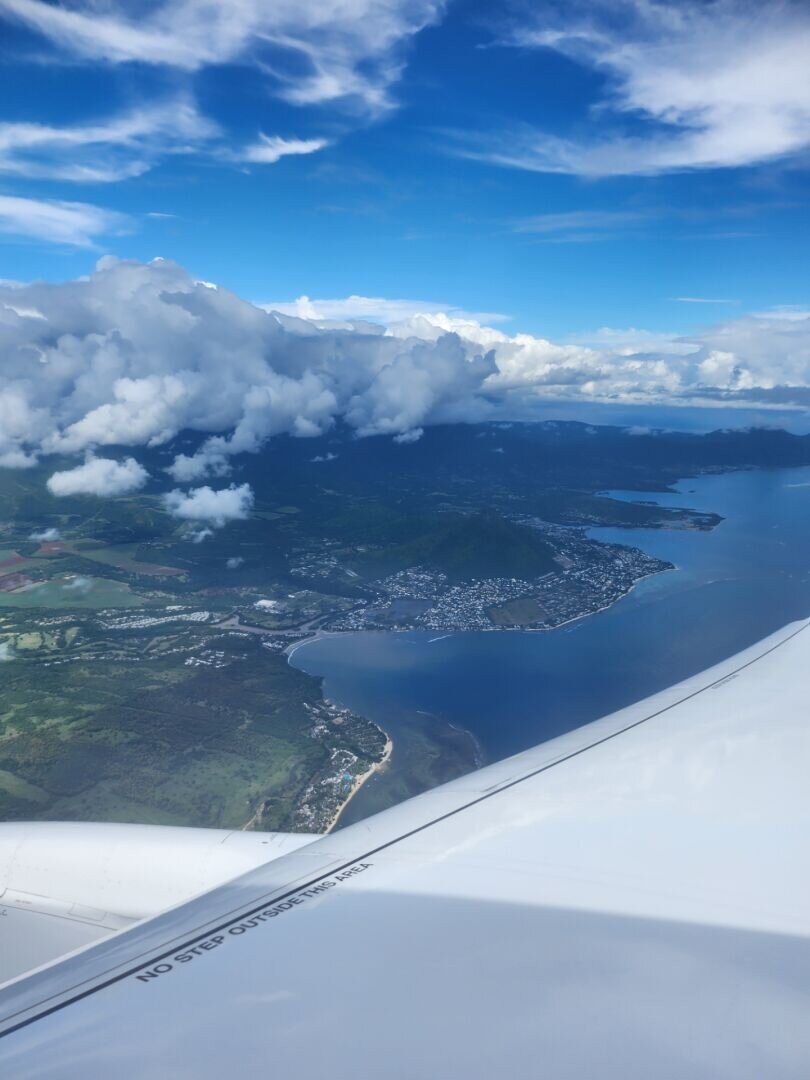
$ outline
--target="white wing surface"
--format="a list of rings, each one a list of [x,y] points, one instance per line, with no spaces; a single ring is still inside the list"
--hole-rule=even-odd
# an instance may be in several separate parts
[[[316,841],[0,989],[0,1074],[14,1078],[279,1076],[349,1078],[515,1077],[807,1079],[810,1067],[810,629],[799,623],[716,668],[628,709]]]
[[[178,904],[316,839],[312,834],[263,833],[144,825],[66,822],[0,823],[0,984]]]

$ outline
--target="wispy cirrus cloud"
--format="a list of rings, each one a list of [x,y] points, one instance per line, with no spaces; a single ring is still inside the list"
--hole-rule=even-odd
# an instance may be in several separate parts
[[[0,194],[0,232],[15,237],[22,237],[53,243],[79,247],[93,247],[101,236],[126,231],[132,222],[125,215],[90,204],[82,202],[34,199]]]
[[[625,232],[650,223],[658,214],[651,210],[583,210],[544,213],[520,219],[513,224],[513,229],[516,233],[529,234],[553,242],[581,242],[602,239],[618,232]]]
[[[547,5],[516,22],[501,42],[510,46],[557,52],[605,76],[606,90],[592,112],[593,134],[573,137],[550,133],[525,124],[483,134],[459,136],[459,152],[470,157],[537,172],[569,174],[595,178],[624,175],[649,175],[698,169],[749,166],[802,154],[810,147],[810,8],[799,0],[767,4],[747,0],[572,0]]]
[[[260,132],[258,141],[237,152],[235,156],[240,160],[247,163],[268,164],[275,164],[284,157],[291,156],[309,155],[323,149],[329,145],[329,140],[322,138],[301,139],[297,138],[286,138],[278,136],[269,136]]]
[[[671,298],[676,302],[680,303],[695,304],[724,305],[733,305],[741,302],[737,299],[727,298],[714,298],[690,296],[679,296]]]
[[[56,124],[47,116],[0,124],[0,175],[29,180],[106,183],[137,178],[168,157],[194,153],[232,167],[237,164],[272,165],[286,157],[310,154],[326,148],[348,125],[377,117],[396,106],[391,89],[402,74],[408,46],[414,35],[440,17],[445,0],[346,0],[339,4],[325,4],[318,0],[206,0],[157,0],[145,7],[126,0],[73,0],[65,5],[37,0],[0,0],[0,25],[18,22],[42,38],[43,47],[14,57],[35,66],[84,64],[126,69],[127,88],[140,87],[137,108],[71,125]],[[193,96],[195,74],[225,63],[258,72],[270,93],[297,107],[333,105],[341,113],[329,122],[330,136],[257,132],[255,140],[244,145],[244,132],[236,135],[200,113]],[[154,75],[146,76],[145,67],[169,69],[177,93],[167,101],[155,98]]]
[[[245,63],[264,72],[277,95],[297,105],[351,100],[372,114],[392,107],[390,89],[402,73],[405,47],[414,35],[441,16],[444,0],[348,0],[336,5],[317,0],[207,0],[163,0],[145,7],[121,0],[110,0],[101,7],[92,0],[75,0],[69,7],[38,0],[0,0],[0,14],[23,24],[50,40],[62,53],[82,60],[121,64],[139,63],[190,72],[225,63]]]
[[[94,183],[110,182],[137,176],[147,171],[158,156],[188,152],[215,137],[219,130],[216,124],[200,115],[189,97],[180,97],[173,100],[153,103],[98,121],[71,126],[56,126],[40,123],[12,122],[0,123],[0,173],[36,179],[50,179]]]
[[[0,174],[30,179],[60,180],[75,183],[110,183],[142,175],[167,156],[201,154],[228,163],[275,164],[286,156],[312,154],[328,146],[329,140],[322,138],[298,139],[260,134],[256,142],[239,149],[232,149],[225,132],[213,121],[201,115],[192,99],[185,95],[170,100],[157,102],[93,122],[70,126],[56,126],[39,123],[13,122],[0,123]]]

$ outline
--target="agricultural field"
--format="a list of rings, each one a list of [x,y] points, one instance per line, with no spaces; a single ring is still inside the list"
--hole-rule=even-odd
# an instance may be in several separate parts
[[[79,575],[57,575],[48,580],[36,581],[12,591],[0,591],[0,610],[5,608],[26,609],[102,609],[110,607],[128,608],[141,606],[145,600],[132,591],[127,583],[100,578],[92,578]]]

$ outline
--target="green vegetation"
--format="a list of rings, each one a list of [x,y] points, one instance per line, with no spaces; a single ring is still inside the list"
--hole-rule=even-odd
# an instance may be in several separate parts
[[[128,584],[101,578],[89,578],[76,575],[58,575],[47,581],[36,582],[21,589],[9,592],[0,591],[0,609],[12,608],[19,609],[93,609],[137,607],[144,603],[143,598],[132,592]]]
[[[356,717],[335,717],[323,704],[319,683],[287,666],[284,629],[314,627],[340,615],[352,619],[361,602],[386,606],[379,581],[400,570],[426,569],[458,584],[483,578],[535,579],[566,564],[561,526],[710,527],[720,519],[690,511],[610,499],[598,493],[612,489],[663,490],[677,478],[710,469],[810,462],[810,441],[779,433],[629,436],[619,430],[571,424],[458,425],[428,428],[420,442],[396,446],[389,438],[356,439],[339,430],[321,439],[274,438],[265,453],[235,457],[233,479],[255,491],[255,512],[199,541],[199,530],[166,514],[160,495],[167,487],[164,470],[176,449],[193,454],[191,443],[135,452],[153,479],[143,493],[131,498],[53,497],[46,488],[47,477],[76,460],[53,458],[28,470],[0,469],[0,818],[86,818],[238,826],[250,820],[268,828],[303,827],[299,808],[308,806],[316,823],[328,821],[344,783],[380,757],[380,729]],[[410,745],[397,753],[421,775],[444,779],[443,761],[469,761],[470,747],[430,723],[416,729],[409,721]],[[496,625],[532,625],[544,618],[537,599],[505,598],[488,613]],[[385,616],[393,623],[412,605],[428,605],[426,596],[400,594]],[[235,614],[258,632],[240,634]],[[553,523],[545,532],[515,521]],[[255,607],[259,600],[275,600],[274,608]],[[334,761],[347,762],[337,778]]]
[[[147,558],[138,558],[140,544],[105,545],[96,541],[82,540],[63,544],[66,551],[74,551],[85,559],[107,566],[115,567],[129,573],[140,576],[180,576],[185,572],[182,568],[162,565],[147,559],[154,553],[147,550],[144,554]]]
[[[491,609],[490,614],[494,624],[499,627],[530,626],[543,622],[547,614],[541,603],[535,598],[528,597],[509,601]]]
[[[351,750],[366,768],[381,750],[379,730],[361,721],[337,724],[314,736],[312,712],[321,702],[319,681],[290,668],[284,657],[267,653],[257,641],[214,636],[191,629],[174,636],[126,632],[120,641],[97,640],[86,630],[82,649],[79,635],[70,628],[57,633],[33,631],[12,636],[17,660],[3,664],[3,693],[0,708],[0,815],[4,818],[86,819],[240,827],[247,823],[261,804],[263,828],[293,828],[299,799],[313,779],[328,772],[332,750]],[[196,666],[183,662],[196,657]]]
[[[514,523],[491,513],[482,513],[470,516],[448,515],[427,532],[406,544],[395,546],[387,556],[401,567],[423,565],[446,574],[450,580],[492,577],[537,577],[557,568],[552,549],[534,530]]]
[[[351,514],[343,514],[326,522],[325,529],[344,542],[354,538],[354,545],[343,552],[353,569],[367,579],[379,577],[416,565],[444,573],[452,582],[487,577],[539,576],[556,568],[553,549],[533,530],[515,523],[491,511],[468,513],[403,513],[384,504],[365,502],[354,508]],[[357,537],[362,537],[363,544],[357,545]]]

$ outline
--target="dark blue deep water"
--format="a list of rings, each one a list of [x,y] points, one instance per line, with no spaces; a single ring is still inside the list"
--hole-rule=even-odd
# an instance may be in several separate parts
[[[533,745],[642,698],[735,653],[792,620],[810,615],[810,468],[788,470],[748,471],[684,480],[675,494],[624,496],[719,513],[725,520],[713,531],[593,529],[588,533],[597,539],[634,545],[675,564],[677,569],[642,581],[633,592],[608,610],[552,632],[499,632],[455,634],[435,641],[436,633],[367,633],[325,638],[299,649],[291,660],[298,668],[324,677],[326,696],[379,722],[393,736],[395,748],[390,777],[376,777],[360,792],[342,821],[359,818],[388,802],[398,779],[397,798],[424,785],[396,747],[408,745],[409,724],[455,726],[473,734],[481,759],[489,762]]]

